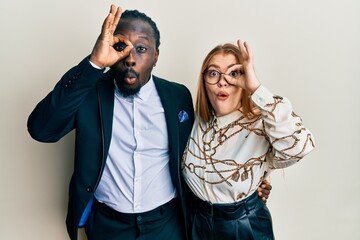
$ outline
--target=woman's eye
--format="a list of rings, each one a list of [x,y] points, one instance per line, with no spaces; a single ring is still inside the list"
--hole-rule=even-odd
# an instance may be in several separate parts
[[[120,42],[118,43],[116,43],[113,47],[116,51],[120,52],[123,51],[126,47],[126,45],[124,43]]]
[[[211,70],[208,72],[209,76],[213,77],[217,77],[219,74],[220,73],[214,70]]]
[[[236,71],[231,71],[229,75],[232,77],[237,77],[238,76],[238,72]]]

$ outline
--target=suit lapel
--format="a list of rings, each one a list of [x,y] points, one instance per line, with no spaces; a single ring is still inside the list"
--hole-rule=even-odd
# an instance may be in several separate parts
[[[112,78],[108,77],[107,78],[98,83],[98,99],[100,118],[100,122],[102,131],[103,153],[103,159],[106,159],[112,135],[112,124],[113,120],[114,102],[114,84]]]
[[[170,165],[170,171],[173,172],[174,170],[178,173],[180,164],[179,161],[179,128],[177,116],[177,109],[175,103],[176,99],[173,99],[171,93],[167,88],[164,82],[160,81],[157,77],[153,76],[154,82],[162,103],[164,110],[167,127],[169,143]],[[175,176],[177,175],[172,175]]]

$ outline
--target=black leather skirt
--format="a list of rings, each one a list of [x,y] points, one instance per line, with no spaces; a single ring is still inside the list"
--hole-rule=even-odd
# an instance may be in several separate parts
[[[191,237],[195,240],[199,239],[214,240],[275,240],[273,232],[271,215],[266,205],[257,194],[255,191],[251,196],[239,202],[228,204],[211,204],[200,199],[193,195],[190,197],[189,220]]]

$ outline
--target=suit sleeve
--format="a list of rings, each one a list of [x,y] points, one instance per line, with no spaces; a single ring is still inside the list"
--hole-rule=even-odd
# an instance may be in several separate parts
[[[87,95],[94,87],[96,82],[103,75],[103,70],[94,68],[89,61],[87,57],[84,60],[64,74],[63,76],[53,89],[44,99],[40,101],[30,115],[27,123],[28,131],[32,138],[38,141],[45,142],[55,142],[68,133],[74,128],[75,116],[79,107]]]

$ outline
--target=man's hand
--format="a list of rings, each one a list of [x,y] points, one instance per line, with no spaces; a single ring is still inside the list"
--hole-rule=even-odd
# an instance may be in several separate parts
[[[122,8],[111,5],[110,11],[103,24],[100,36],[98,38],[90,56],[90,61],[96,65],[101,68],[109,67],[129,55],[130,51],[132,50],[133,46],[129,40],[124,37],[120,35],[113,35],[119,22],[122,12]],[[124,49],[116,51],[113,46],[118,43],[122,43]]]
[[[269,196],[270,192],[272,188],[272,187],[268,181],[266,180],[264,180],[260,185],[257,190],[258,190],[258,196],[261,197],[262,201],[265,203],[266,203]]]

